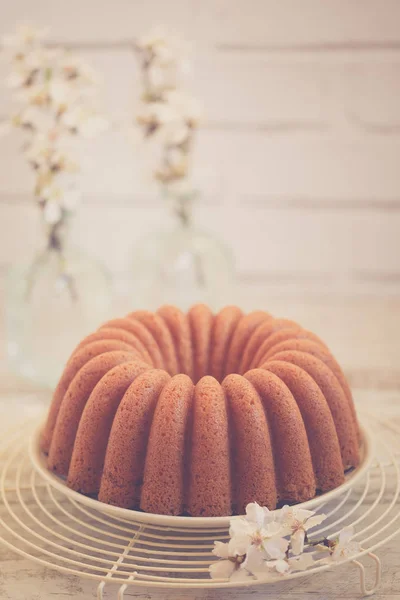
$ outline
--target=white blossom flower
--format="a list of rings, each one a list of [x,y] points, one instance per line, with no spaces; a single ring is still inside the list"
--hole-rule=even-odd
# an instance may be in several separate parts
[[[156,62],[152,62],[147,71],[147,78],[149,86],[152,88],[152,96],[158,96],[162,97],[166,90],[173,89],[177,84],[177,71],[175,67],[168,65],[168,66],[160,64]]]
[[[283,574],[289,571],[290,568],[287,560],[283,559],[277,559],[279,560],[267,561],[266,560],[266,565],[267,569],[274,571],[275,571],[280,574]]]
[[[25,155],[29,162],[38,166],[41,166],[48,163],[50,156],[51,152],[48,141],[47,137],[43,135],[38,135],[26,148]]]
[[[53,183],[53,184],[47,186],[42,188],[41,191],[40,196],[41,194],[41,199],[51,201],[55,201],[59,202],[62,196],[62,192],[59,186]]]
[[[302,571],[306,570],[312,566],[314,562],[312,555],[309,553],[304,553],[299,556],[290,557],[290,558],[281,559],[270,561],[266,561],[266,567],[270,570],[275,571],[281,575],[296,571]],[[262,572],[261,574],[260,579],[262,576]]]
[[[45,221],[49,224],[53,225],[57,223],[61,220],[62,216],[62,210],[60,205],[56,199],[48,199],[45,203],[43,212]]]
[[[17,94],[16,99],[22,104],[41,107],[42,109],[47,110],[52,116],[54,113],[48,102],[49,100],[48,86],[41,83],[36,83],[27,87],[23,87],[19,89]]]
[[[214,547],[212,551],[212,553],[216,556],[220,558],[229,558],[230,554],[229,553],[229,544],[224,542],[216,541],[214,542]]]
[[[19,69],[12,72],[6,77],[5,82],[6,87],[10,88],[11,89],[17,89],[21,87],[25,82],[27,77],[27,73],[23,69]]]
[[[64,127],[71,131],[78,131],[82,121],[83,121],[86,116],[86,110],[79,106],[71,106],[66,109],[60,116],[60,121]]]
[[[227,560],[222,560],[212,563],[209,568],[211,578],[216,579],[230,579],[236,569],[236,564],[232,560],[226,559]]]
[[[233,573],[237,577],[245,577],[243,571],[256,576],[264,569],[266,559],[280,558],[285,557],[289,542],[276,536],[277,531],[280,526],[274,520],[272,513],[267,508],[263,508],[254,503],[247,506],[246,516],[231,520],[230,534],[231,538],[228,543],[215,542],[214,555],[224,559],[221,566],[213,565],[214,578],[216,572],[220,576],[222,572],[225,577],[232,577]],[[235,572],[240,569],[240,574]]]
[[[201,107],[199,102],[194,98],[188,94],[184,94],[175,90],[171,90],[166,92],[163,98],[153,102],[148,102],[142,106],[138,115],[139,122],[149,123],[156,123],[160,125],[185,122],[191,126],[197,126],[201,117]]]
[[[229,580],[237,583],[247,581],[253,578],[249,572],[240,565],[240,563],[230,560],[221,560],[210,565],[210,574],[213,579],[229,579]]]
[[[75,89],[64,79],[64,80],[60,77],[53,77],[48,86],[48,94],[52,101],[58,105],[63,104],[67,105],[76,102],[79,96],[79,90]]]
[[[51,183],[37,191],[40,198],[40,200],[44,202],[44,216],[47,223],[52,224],[59,222],[63,215],[63,211],[70,212],[75,209],[80,199],[80,191],[74,186],[65,189],[65,185],[62,185],[62,180],[59,180],[55,183]]]
[[[246,517],[236,519],[232,519],[229,533],[231,538],[228,544],[231,555],[241,554],[245,556],[250,546],[254,546],[265,553],[265,558],[280,558],[284,556],[287,550],[289,542],[282,537],[283,530],[281,524],[275,520],[274,515],[266,508],[261,507],[255,503],[251,503],[246,510]]]
[[[57,174],[59,180],[63,174],[77,173],[78,165],[69,151],[68,146],[63,144],[56,139],[57,143],[55,147],[53,143],[54,139],[52,130],[45,135],[40,135],[36,136],[33,142],[26,147],[25,154],[27,159],[35,169],[41,172],[48,172],[53,175]]]
[[[166,158],[166,163],[156,170],[155,175],[158,180],[167,183],[182,179],[183,179],[188,170],[188,156],[184,153],[171,149]]]
[[[302,571],[306,570],[311,567],[314,563],[313,557],[311,553],[307,552],[300,555],[291,557],[287,560],[291,571]]]
[[[36,47],[32,48],[25,52],[22,59],[18,63],[20,67],[28,71],[37,70],[41,70],[49,65],[54,63],[55,58],[59,55],[60,49],[50,49],[39,46]]]
[[[30,127],[38,132],[39,137],[48,136],[51,131],[55,132],[54,117],[46,111],[44,111],[36,105],[29,105],[19,113],[18,117],[21,127]]]
[[[243,568],[247,569],[251,573],[255,575],[264,568],[265,564],[265,554],[260,546],[254,545],[253,544],[248,547],[242,564]]]
[[[354,529],[351,525],[341,530],[336,540],[329,540],[329,549],[331,554],[329,558],[333,561],[339,561],[344,560],[356,554],[360,551],[360,542],[353,541],[354,533]]]
[[[246,520],[257,525],[260,528],[273,522],[274,522],[275,518],[274,514],[266,507],[261,507],[258,503],[254,502],[250,503],[246,506]]]
[[[175,90],[169,90],[165,92],[165,101],[173,112],[175,113],[177,119],[179,118],[184,120],[192,126],[198,126],[199,123],[202,116],[202,111],[200,102],[190,94]]]
[[[180,123],[174,126],[168,126],[164,128],[163,134],[165,139],[167,143],[171,145],[182,146],[190,139],[191,135],[190,131],[186,123]]]
[[[288,550],[289,546],[289,541],[284,538],[275,536],[263,542],[263,548],[266,553],[268,558],[272,559],[276,559],[278,560],[283,558]]]
[[[293,554],[297,555],[302,553],[304,549],[304,545],[306,537],[306,532],[310,529],[320,524],[325,520],[326,516],[321,514],[318,515],[311,511],[294,507],[285,506],[281,510],[279,518],[284,528],[291,536],[291,547]]]
[[[166,103],[159,101],[142,106],[137,116],[138,123],[145,126],[147,133],[154,138],[157,136],[161,144],[179,147],[190,137],[190,130],[187,122],[181,115],[177,113],[174,107]]]
[[[179,39],[172,35],[162,26],[156,26],[147,34],[139,37],[136,41],[136,46],[139,50],[151,52],[157,62],[161,65],[166,66],[179,61],[183,55],[187,53],[187,49],[183,43]]]
[[[169,105],[159,101],[155,102],[150,102],[142,105],[139,112],[138,111],[137,119],[140,124],[148,125],[159,126],[171,123],[176,120],[176,113]]]
[[[92,88],[98,85],[100,78],[97,72],[85,61],[81,57],[69,52],[65,52],[59,57],[58,64],[61,77],[66,77],[68,81],[78,81],[81,86],[84,85],[88,88],[94,89]]]
[[[216,541],[214,544],[213,554],[218,557],[223,559],[210,565],[210,574],[213,579],[229,579],[235,581],[243,581],[250,578],[249,572],[243,568],[244,556],[231,556],[229,552],[228,544]]]
[[[85,137],[93,137],[98,134],[104,132],[108,127],[108,121],[103,116],[81,106],[77,106],[66,110],[61,116],[61,120],[64,125],[71,130]]]

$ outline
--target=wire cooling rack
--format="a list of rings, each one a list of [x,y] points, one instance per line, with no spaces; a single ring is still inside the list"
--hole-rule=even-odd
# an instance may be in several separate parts
[[[98,584],[97,595],[101,600],[106,583],[119,584],[118,600],[123,600],[125,590],[132,585],[159,588],[208,588],[237,587],[238,583],[210,580],[208,568],[215,558],[212,554],[213,541],[228,539],[227,529],[180,529],[176,527],[163,527],[134,522],[110,516],[86,507],[55,489],[38,475],[31,465],[28,455],[28,441],[38,424],[38,420],[31,420],[8,432],[0,442],[0,540],[8,547],[21,555],[45,566],[92,580]],[[400,531],[400,473],[399,468],[400,426],[363,413],[361,421],[372,430],[375,443],[375,457],[365,476],[338,498],[320,505],[319,510],[328,516],[323,525],[314,531],[312,539],[336,535],[344,526],[353,525],[362,551],[346,561],[329,565],[317,563],[309,570],[288,575],[283,580],[300,577],[351,562],[360,574],[361,595],[371,595],[379,584],[381,576],[381,563],[375,551]],[[366,567],[374,569],[374,585],[369,590],[366,586]],[[369,558],[365,565],[359,560],[364,556]],[[246,582],[238,585],[253,585]]]

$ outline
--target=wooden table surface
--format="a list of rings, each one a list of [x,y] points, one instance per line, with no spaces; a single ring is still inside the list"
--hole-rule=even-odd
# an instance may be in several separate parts
[[[389,416],[400,424],[400,364],[398,359],[400,347],[400,298],[341,298],[305,299],[295,303],[290,299],[274,298],[267,303],[262,295],[252,305],[267,306],[272,312],[295,319],[319,334],[330,346],[343,366],[352,384],[356,403],[373,411]],[[172,600],[221,600],[229,597],[234,600],[275,598],[281,600],[326,600],[341,599],[352,600],[360,597],[358,574],[349,564],[333,571],[265,587],[259,586],[248,590],[188,591],[155,591],[148,589],[131,587],[125,593],[125,598]],[[65,599],[87,600],[96,597],[96,584],[90,581],[62,574],[34,563],[12,552],[0,544],[0,600],[30,600]],[[12,375],[8,372],[3,352],[0,375],[0,429],[9,427],[23,416],[29,416],[44,411],[50,399],[50,391],[36,388]],[[378,600],[400,600],[400,537],[394,539],[378,551],[383,565],[382,584],[374,597]],[[106,600],[117,599],[118,586],[107,585],[104,594]]]

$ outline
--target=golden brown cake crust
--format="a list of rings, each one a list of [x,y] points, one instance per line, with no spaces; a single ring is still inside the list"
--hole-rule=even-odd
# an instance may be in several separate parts
[[[153,417],[159,396],[170,377],[164,370],[149,370],[138,376],[128,389],[118,407],[112,426],[104,464],[104,469],[100,487],[99,500],[111,504],[125,508],[138,508],[143,480],[144,464],[146,456],[148,438]]]
[[[122,341],[130,346],[141,360],[147,362],[151,365],[151,359],[147,352],[147,350],[137,337],[123,329],[114,327],[102,327],[101,329],[89,335],[81,341],[75,350],[75,353],[93,342],[107,340]]]
[[[162,317],[168,327],[174,342],[178,361],[178,372],[188,375],[189,377],[193,379],[193,354],[190,328],[187,316],[180,310],[176,307],[168,305],[160,307],[157,312],[160,317]]]
[[[213,322],[214,318],[212,312],[206,305],[199,304],[192,307],[188,313],[188,318],[191,331],[193,353],[194,373],[194,383],[197,383],[201,378],[209,373],[209,360],[211,337]]]
[[[225,369],[225,363],[231,339],[238,323],[242,315],[242,311],[238,307],[232,306],[227,306],[220,311],[214,318],[213,327],[211,337],[210,362],[210,374],[218,381],[222,381]]]
[[[296,350],[308,353],[318,358],[328,366],[336,377],[342,388],[350,405],[353,417],[353,421],[355,424],[358,432],[358,436],[360,440],[360,435],[356,413],[351,391],[347,381],[339,365],[331,353],[319,344],[311,340],[305,339],[290,339],[275,346],[268,352],[266,359],[269,359],[279,352],[287,350]]]
[[[231,515],[231,473],[229,435],[227,403],[225,395],[220,384],[212,376],[205,376],[196,384],[194,398],[188,454],[188,462],[187,511],[190,515],[213,516]]]
[[[192,380],[187,375],[181,374],[173,377],[165,386],[160,394],[151,427],[146,455],[143,486],[141,496],[140,508],[145,511],[161,514],[179,515],[183,512],[185,492],[185,444],[188,427],[189,414],[191,407],[194,389]]]
[[[100,331],[105,328],[109,328],[109,327],[121,329],[128,332],[136,337],[137,339],[142,345],[150,358],[149,364],[156,368],[163,368],[163,358],[156,341],[151,333],[140,321],[127,318],[119,318],[108,321],[100,327]],[[147,356],[143,353],[142,360],[148,361]]]
[[[253,362],[254,366],[258,367],[263,364],[275,346],[290,339],[308,339],[322,346],[326,350],[328,350],[319,338],[312,333],[299,327],[293,328],[282,329],[271,334],[261,345],[255,355]]]
[[[83,366],[72,380],[62,401],[57,419],[49,452],[48,465],[51,470],[61,475],[67,475],[78,428],[85,405],[96,384],[107,372],[123,362],[127,362],[133,358],[130,353],[122,351],[113,351],[104,353],[93,358]]]
[[[229,349],[224,372],[224,376],[240,372],[238,371],[244,348],[253,332],[259,325],[271,317],[266,311],[254,311],[241,317],[233,334]]]
[[[326,491],[334,488],[344,482],[344,475],[339,443],[333,419],[326,400],[318,386],[307,373],[295,365],[274,360],[266,363],[264,368],[278,376],[284,382],[291,392],[297,403],[306,429],[314,470],[318,490]]]
[[[151,368],[141,361],[130,361],[119,365],[108,371],[98,382],[90,395],[82,414],[77,432],[68,475],[68,486],[82,493],[92,495],[98,493],[103,469],[106,450],[114,417],[119,404],[128,388],[138,375]]]
[[[236,512],[243,514],[248,503],[256,501],[261,505],[272,509],[276,507],[277,497],[274,466],[269,429],[260,397],[251,383],[241,376],[233,374],[226,377],[222,385],[228,401],[232,439],[231,451],[232,455],[233,490],[234,506]]]
[[[175,349],[172,337],[170,332],[163,320],[158,314],[143,310],[141,311],[136,311],[128,315],[128,318],[134,321],[138,321],[147,328],[154,338],[161,352],[163,360],[162,368],[164,368],[170,375],[174,375],[178,373],[178,363]]]
[[[254,358],[261,344],[273,333],[282,329],[300,329],[300,326],[295,322],[285,319],[275,319],[272,317],[261,323],[254,331],[250,337],[244,349],[242,358],[239,369],[239,373],[243,374],[248,370],[255,366]]]
[[[277,478],[278,497],[280,501],[293,502],[302,502],[314,497],[316,492],[316,484],[306,430],[297,404],[291,392],[281,379],[272,373],[263,369],[255,369],[247,372],[245,378],[250,381],[259,394],[263,404],[272,438],[272,443],[274,450],[275,471]]]
[[[344,470],[358,465],[360,460],[359,451],[357,429],[353,421],[353,417],[350,405],[347,400],[340,383],[330,369],[319,359],[307,353],[296,351],[282,351],[273,356],[274,361],[284,361],[298,366],[308,373],[314,380],[322,392],[329,406],[334,422],[340,446],[343,466]]]
[[[41,439],[41,448],[45,453],[49,452],[51,442],[60,407],[69,385],[80,369],[89,361],[93,358],[106,352],[117,350],[122,350],[131,351],[131,347],[123,342],[112,340],[105,340],[103,341],[93,342],[78,351],[73,353],[66,366],[55,390],[45,426],[42,432]]]
[[[71,488],[117,506],[170,515],[219,516],[242,513],[249,502],[255,501],[272,509],[280,502],[299,502],[313,498],[317,490],[325,491],[342,484],[345,470],[359,464],[359,428],[350,389],[341,369],[327,347],[317,336],[290,320],[274,318],[262,310],[244,315],[237,306],[227,306],[214,316],[206,305],[196,305],[185,314],[174,306],[162,306],[156,313],[137,311],[124,318],[110,320],[82,341],[71,355],[56,389],[41,440],[41,447],[48,455],[48,468],[66,477]]]

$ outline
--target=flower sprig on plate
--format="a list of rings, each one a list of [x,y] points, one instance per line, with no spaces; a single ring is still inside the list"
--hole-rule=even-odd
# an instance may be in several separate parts
[[[322,564],[346,559],[360,552],[360,544],[353,540],[354,532],[352,527],[345,527],[335,539],[324,538],[317,541],[309,541],[308,531],[320,524],[326,519],[326,515],[299,508],[286,506],[279,510],[272,512],[256,503],[251,503],[246,508],[246,516],[232,518],[229,532],[230,538],[229,542],[215,542],[213,552],[220,560],[211,564],[209,570],[212,578],[237,582],[252,580],[269,581],[281,578],[290,573],[310,569],[316,562],[313,555],[316,550],[321,557],[317,564]]]
[[[95,110],[93,103],[93,97],[97,84],[96,73],[81,58],[64,49],[51,47],[45,44],[45,31],[22,25],[17,27],[15,34],[2,37],[2,49],[9,59],[10,73],[5,84],[12,89],[18,109],[2,126],[2,131],[9,131],[15,128],[26,134],[26,140],[23,146],[24,155],[35,173],[35,197],[41,207],[46,222],[50,228],[60,223],[66,214],[74,209],[79,198],[79,194],[74,184],[76,174],[80,169],[79,161],[76,155],[76,141],[78,137],[91,137],[107,128],[108,123],[104,116]]]
[[[182,74],[187,70],[188,65],[183,44],[159,28],[138,39],[135,45],[141,71],[142,89],[141,102],[136,118],[145,138],[155,140],[160,147],[159,161],[153,172],[155,180],[165,186],[167,190],[178,194],[190,191],[187,180],[189,169],[189,160],[193,145],[195,131],[199,125],[202,113],[200,103],[182,87]]]

